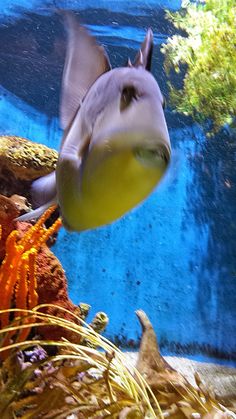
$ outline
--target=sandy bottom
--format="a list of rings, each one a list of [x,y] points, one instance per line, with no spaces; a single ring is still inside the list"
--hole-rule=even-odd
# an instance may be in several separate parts
[[[208,388],[211,387],[222,402],[225,400],[225,405],[230,400],[236,410],[236,368],[228,367],[212,363],[208,363],[195,361],[184,358],[170,356],[166,356],[165,359],[172,367],[185,376],[185,378],[193,385],[195,384],[194,375],[195,371],[200,375],[201,379]],[[131,352],[126,354],[127,358],[132,365],[136,364],[138,353]]]

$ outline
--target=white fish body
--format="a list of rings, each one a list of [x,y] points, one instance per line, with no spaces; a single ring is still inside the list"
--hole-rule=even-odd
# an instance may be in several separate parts
[[[68,46],[62,86],[60,117],[64,133],[56,172],[34,182],[32,186],[32,193],[37,204],[42,206],[29,214],[23,215],[20,219],[33,218],[48,206],[55,202],[59,204],[64,224],[68,229],[78,231],[94,228],[111,222],[120,217],[147,197],[161,179],[167,168],[170,159],[171,147],[163,110],[163,97],[156,81],[150,72],[152,49],[152,32],[149,30],[133,65],[112,69],[104,49],[96,44],[95,40],[84,28],[80,26],[71,14],[66,14],[68,33]]]

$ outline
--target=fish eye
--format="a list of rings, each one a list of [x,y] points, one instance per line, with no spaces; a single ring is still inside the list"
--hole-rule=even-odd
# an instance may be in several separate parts
[[[168,163],[169,159],[166,154],[163,148],[155,149],[151,149],[137,148],[134,150],[134,154],[137,160],[145,166],[152,167],[156,167],[161,166],[166,167]]]
[[[120,104],[120,111],[124,111],[126,109],[126,107],[127,109],[134,99],[137,99],[138,95],[138,94],[134,86],[130,85],[131,86],[125,86],[122,91],[121,95]]]

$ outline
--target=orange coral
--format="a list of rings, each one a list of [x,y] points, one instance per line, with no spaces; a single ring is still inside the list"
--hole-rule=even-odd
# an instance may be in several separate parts
[[[0,267],[0,287],[2,295],[0,305],[0,309],[5,310],[13,306],[20,309],[32,309],[37,305],[38,301],[36,273],[36,257],[42,245],[46,243],[50,236],[59,229],[62,223],[59,217],[50,228],[46,229],[43,225],[55,209],[55,206],[49,208],[37,222],[34,226],[31,226],[21,239],[17,230],[13,230],[9,235],[6,242],[6,255]],[[0,323],[2,328],[9,325],[10,320],[8,311],[1,314]],[[27,337],[30,329],[26,328],[17,339],[22,340]]]

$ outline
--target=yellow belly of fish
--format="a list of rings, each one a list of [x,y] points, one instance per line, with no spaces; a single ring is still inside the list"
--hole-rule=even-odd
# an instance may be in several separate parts
[[[78,230],[84,230],[97,227],[111,222],[119,218],[146,198],[161,178],[165,169],[164,163],[157,167],[145,167],[135,158],[132,151],[126,151],[109,157],[92,172],[86,173],[86,168],[83,177],[82,188],[80,198],[69,205],[66,212],[66,221],[71,228]]]

